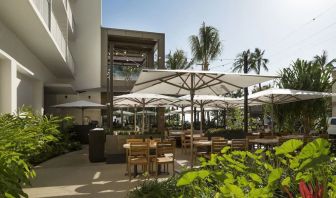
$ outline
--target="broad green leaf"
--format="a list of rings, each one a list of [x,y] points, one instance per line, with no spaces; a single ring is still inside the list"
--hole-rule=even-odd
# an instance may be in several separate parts
[[[284,186],[290,186],[291,181],[290,177],[286,177],[286,178],[282,180],[281,185]]]
[[[231,148],[227,146],[225,147],[221,150],[222,155],[223,154],[226,154],[230,149]]]
[[[254,173],[249,173],[248,176],[254,181],[259,183],[260,185],[262,182],[262,180],[260,176]]]
[[[316,158],[320,157],[322,155],[327,155],[329,154],[330,144],[327,140],[320,138],[317,139],[309,143],[303,148],[298,156],[299,159]]]
[[[203,179],[211,174],[210,173],[208,170],[201,170],[197,172],[199,178],[200,177],[202,179]]]
[[[187,185],[191,183],[196,179],[198,175],[197,171],[193,171],[185,173],[179,180],[178,179],[177,186],[182,186]]]
[[[299,148],[303,145],[303,142],[300,140],[294,139],[290,139],[292,140],[289,140],[285,142],[280,146],[275,148],[275,154],[278,155],[284,154],[291,153],[298,149]]]
[[[271,184],[280,179],[281,176],[283,172],[283,169],[281,168],[277,168],[273,170],[272,171],[269,176],[268,179],[268,184]]]
[[[233,197],[238,198],[242,198],[244,197],[244,193],[242,189],[236,185],[234,185],[228,184],[227,187],[229,190],[231,195],[233,195]]]

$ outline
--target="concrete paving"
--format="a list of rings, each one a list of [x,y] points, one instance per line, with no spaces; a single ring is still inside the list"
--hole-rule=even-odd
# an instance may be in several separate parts
[[[77,198],[103,198],[107,197],[112,198],[126,197],[130,190],[131,190],[142,182],[145,178],[142,177],[129,181],[128,176],[125,176],[126,170],[126,164],[90,163],[88,159],[88,147],[84,146],[82,150],[69,153],[49,160],[35,167],[37,177],[32,180],[32,186],[23,190],[32,198],[52,197],[55,198],[59,197],[68,198],[72,197]],[[176,154],[177,158],[175,166],[178,170],[182,166],[188,164],[189,155],[182,154],[180,149],[177,149]],[[170,175],[160,176],[163,179],[172,175],[171,166],[169,167]]]

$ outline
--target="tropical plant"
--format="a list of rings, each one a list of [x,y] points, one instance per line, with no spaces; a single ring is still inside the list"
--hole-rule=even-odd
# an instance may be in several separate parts
[[[220,154],[212,154],[209,160],[200,157],[201,164],[201,168],[186,171],[177,181],[177,185],[183,193],[178,197],[249,197],[253,198],[260,197],[316,197],[318,198],[327,197],[335,194],[335,170],[334,158],[330,154],[330,143],[324,139],[317,139],[309,143],[303,147],[304,143],[300,140],[293,139],[286,142],[280,146],[275,148],[275,153],[261,149],[257,150],[253,153],[249,151],[231,151],[229,147],[223,148]]]
[[[264,58],[264,56],[265,50],[262,50],[258,48],[255,48],[254,52],[251,52],[249,49],[237,55],[236,59],[233,65],[232,71],[235,72],[243,72],[245,64],[247,67],[247,73],[254,71],[256,74],[260,74],[262,69],[265,69],[263,70],[268,71],[268,69],[267,65],[269,61],[268,59]],[[261,85],[258,86],[261,88]]]
[[[198,35],[194,35],[190,36],[190,39],[191,51],[193,55],[193,60],[200,63],[202,66],[202,70],[209,70],[210,61],[214,60],[216,58],[220,55],[222,46],[222,44],[219,37],[219,33],[217,29],[215,27],[211,26],[206,26],[204,22],[203,23],[201,27],[200,27]]]
[[[29,179],[35,176],[31,164],[36,164],[46,160],[54,156],[66,152],[71,149],[77,149],[78,147],[71,142],[71,138],[68,131],[71,126],[71,123],[64,123],[62,128],[66,131],[60,131],[60,124],[64,121],[68,121],[68,118],[62,119],[57,117],[40,115],[32,112],[31,108],[23,107],[15,114],[4,114],[0,115],[0,197],[14,197],[27,196],[22,190],[22,185],[29,185]]]
[[[166,198],[177,197],[180,193],[178,189],[176,189],[176,177],[173,177],[161,182],[156,179],[154,180],[147,180],[145,181],[139,186],[129,193],[129,198],[145,198],[143,197],[150,198],[157,198],[155,197]]]
[[[234,63],[233,62],[233,66],[232,71],[235,72],[244,72],[244,67],[246,64],[247,68],[247,73],[248,73],[254,70],[254,65],[255,67],[254,61],[254,57],[253,53],[251,53],[249,49],[248,50],[241,52],[243,53],[238,54]]]
[[[290,67],[286,68],[281,71],[281,78],[278,84],[279,88],[284,88],[302,90],[326,92],[330,92],[335,81],[332,78],[333,64],[335,63],[335,59],[327,63],[327,57],[325,52],[320,56],[315,56],[312,61],[298,59],[292,63]],[[304,127],[304,131],[308,133],[312,127],[314,129],[316,123],[320,123],[322,130],[326,130],[326,118],[328,114],[328,109],[330,109],[330,98],[328,99],[318,99],[307,101],[301,101],[293,103],[280,105],[275,105],[275,109],[278,122],[283,127],[293,127],[294,121],[300,121]]]
[[[188,62],[187,58],[184,51],[182,50],[177,50],[173,53],[170,51],[166,58],[167,59],[166,63],[166,67],[173,70],[180,69],[185,70],[183,69],[188,69],[192,66],[193,62],[193,61]]]

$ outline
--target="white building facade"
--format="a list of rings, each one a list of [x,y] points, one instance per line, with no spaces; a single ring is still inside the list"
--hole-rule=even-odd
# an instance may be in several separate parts
[[[30,106],[35,110],[42,113],[50,105],[65,102],[70,102],[79,99],[85,99],[100,103],[100,92],[85,92],[85,94],[79,94],[86,90],[93,90],[101,86],[101,0],[0,0],[0,113],[10,113],[15,111],[23,105]]]

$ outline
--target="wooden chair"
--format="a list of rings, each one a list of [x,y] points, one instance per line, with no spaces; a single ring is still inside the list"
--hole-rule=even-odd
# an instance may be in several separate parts
[[[211,153],[216,154],[221,153],[221,151],[224,147],[228,145],[228,141],[225,139],[212,139],[211,149]]]
[[[246,150],[247,148],[247,140],[245,139],[232,139],[231,149],[236,150]]]
[[[128,143],[139,142],[143,142],[143,139],[127,139],[126,142]]]
[[[190,138],[186,138],[186,136],[187,135],[183,134],[181,136],[181,146],[182,152],[186,152],[188,149],[189,148],[191,147],[191,140]]]
[[[222,137],[211,137],[212,142],[214,140],[224,140],[226,138]]]
[[[194,156],[193,154],[194,160],[198,157],[207,157],[207,156],[209,153],[208,147],[203,147],[205,146],[200,147],[194,146]],[[196,137],[192,138],[195,140],[193,140],[194,142],[199,141],[209,141],[208,138],[209,137]]]
[[[132,143],[136,142],[134,143],[139,143],[143,142],[143,139],[137,138],[129,138],[131,139],[127,139],[126,142],[128,144]],[[125,156],[126,154],[126,171],[128,171],[128,163],[129,149],[126,149]]]
[[[149,147],[148,143],[144,142],[131,142],[130,145],[128,160],[128,170],[129,180],[131,180],[131,166],[135,165],[135,169],[137,166],[137,165],[141,165],[144,172],[148,170],[149,162]],[[134,171],[134,176],[136,176],[136,169]]]
[[[166,166],[167,166],[167,172],[168,170],[168,165],[170,164],[174,165],[172,166],[173,167],[172,172],[173,170],[173,176],[175,173],[175,164],[174,164],[175,158],[175,146],[174,142],[168,141],[163,141],[165,142],[161,142],[157,143],[157,148],[156,167],[156,176],[158,175],[159,167],[159,165],[163,165],[165,170]]]

